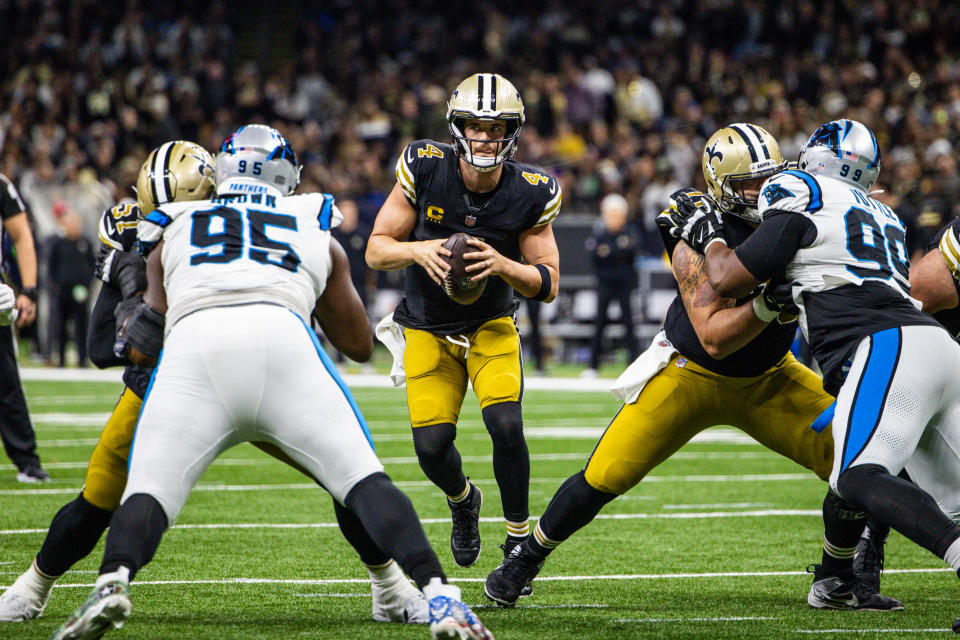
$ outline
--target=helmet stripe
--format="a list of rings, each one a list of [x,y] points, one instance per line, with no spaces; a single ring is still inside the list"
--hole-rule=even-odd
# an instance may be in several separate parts
[[[730,128],[738,134],[746,144],[751,156],[752,162],[757,162],[759,159],[756,147],[755,146],[748,133],[738,125],[730,125]]]
[[[766,159],[772,159],[772,156],[769,150],[763,137],[757,127],[751,124],[747,124],[747,129],[755,135],[762,149]]]
[[[484,74],[478,74],[477,105],[478,112],[483,110],[484,79]]]
[[[168,142],[163,144],[157,149],[151,169],[151,188],[154,199],[156,205],[164,204],[170,200],[169,187],[169,182],[166,173],[169,163],[169,157],[173,142]]]
[[[490,101],[489,108],[495,111],[497,108],[497,93],[496,89],[497,85],[497,76],[494,74],[490,74],[490,82],[491,86],[490,91]]]

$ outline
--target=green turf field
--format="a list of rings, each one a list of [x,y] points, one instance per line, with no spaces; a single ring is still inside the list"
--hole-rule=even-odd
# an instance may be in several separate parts
[[[489,456],[491,449],[475,399],[469,396],[462,413],[458,443],[468,473],[486,493],[481,527],[484,549],[476,567],[456,568],[449,553],[449,512],[441,495],[423,476],[414,456],[402,390],[361,388],[354,389],[388,473],[410,495],[450,578],[463,588],[464,597],[499,640],[545,638],[912,638],[945,635],[960,609],[960,584],[941,562],[894,532],[888,545],[884,591],[905,601],[904,612],[814,612],[804,600],[811,581],[803,567],[819,559],[822,527],[819,511],[825,485],[809,472],[769,452],[730,429],[714,429],[687,446],[552,555],[535,584],[535,593],[510,611],[489,606],[481,582],[498,563],[504,532]],[[365,571],[337,530],[329,496],[306,479],[246,444],[229,451],[208,470],[151,564],[141,572],[132,588],[134,612],[124,628],[106,637],[146,639],[319,638],[428,638],[427,627],[374,623],[370,617],[370,594]],[[40,486],[19,485],[6,458],[0,468],[0,585],[9,585],[31,560],[55,511],[79,491],[89,454],[119,392],[119,384],[98,382],[27,382],[26,389],[45,465],[54,482]],[[528,391],[523,406],[532,462],[531,513],[538,516],[562,480],[580,468],[618,405],[612,395],[603,392]],[[24,623],[0,623],[0,638],[45,639],[90,591],[103,545],[61,580],[41,620]]]

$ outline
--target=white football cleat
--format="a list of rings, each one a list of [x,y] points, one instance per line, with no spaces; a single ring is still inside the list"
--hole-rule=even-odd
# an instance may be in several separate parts
[[[129,597],[129,586],[127,582],[119,580],[109,580],[95,587],[87,599],[52,636],[50,640],[93,640],[101,638],[112,627],[118,629],[122,627],[133,608]]]
[[[439,578],[433,578],[430,583],[424,589],[424,593],[429,600],[430,616],[430,630],[433,640],[494,640],[493,634],[484,626],[473,612],[460,600],[461,592],[459,588],[452,585],[442,583]]]
[[[430,622],[429,607],[427,600],[423,593],[409,582],[397,567],[386,580],[371,579],[373,621],[380,622],[391,622],[425,624]]]
[[[36,569],[32,568],[18,578],[0,597],[0,622],[16,622],[30,620],[40,617],[49,599],[53,581],[50,581],[50,586],[45,589],[37,585],[37,580],[32,578]]]

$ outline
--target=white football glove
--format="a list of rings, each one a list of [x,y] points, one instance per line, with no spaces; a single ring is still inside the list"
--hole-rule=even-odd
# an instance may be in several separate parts
[[[16,296],[12,288],[5,284],[0,283],[0,326],[4,326],[9,325],[16,321],[18,314],[18,310],[16,304]]]

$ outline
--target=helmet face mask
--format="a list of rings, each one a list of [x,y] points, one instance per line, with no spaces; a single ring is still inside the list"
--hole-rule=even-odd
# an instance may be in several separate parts
[[[484,73],[471,75],[455,89],[448,104],[447,117],[448,127],[453,140],[455,153],[479,172],[490,172],[516,153],[519,136],[525,122],[523,102],[515,87],[501,75]],[[471,121],[490,122],[502,122],[506,131],[502,138],[469,138],[467,128]],[[476,145],[495,144],[494,156],[478,155],[475,151]]]
[[[760,186],[769,177],[784,170],[788,164],[783,160],[777,141],[768,131],[757,125],[745,123],[735,123],[720,129],[707,140],[702,157],[702,169],[709,193],[724,212],[740,217],[752,222],[760,222],[757,200]]]
[[[254,124],[242,126],[225,140],[216,159],[216,175],[218,188],[225,183],[240,185],[268,185],[279,190],[282,195],[288,195],[294,191],[299,183],[301,169],[292,146],[278,131],[265,125]]]
[[[877,179],[880,169],[881,153],[875,137],[871,130],[857,121],[846,119],[840,119],[823,124],[817,128],[801,150],[798,165],[800,169],[812,174],[835,178],[864,191],[869,191]]]
[[[211,196],[214,191],[214,160],[210,153],[197,144],[187,141],[173,141],[162,144],[151,152],[141,168],[137,179],[136,190],[140,215],[144,216],[163,204],[179,201],[202,200]]]

